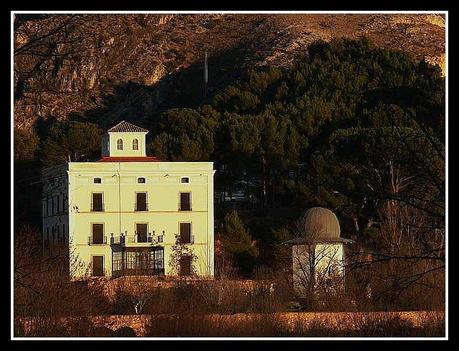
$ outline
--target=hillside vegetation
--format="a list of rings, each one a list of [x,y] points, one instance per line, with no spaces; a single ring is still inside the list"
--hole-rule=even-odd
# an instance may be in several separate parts
[[[200,103],[202,99],[203,66],[204,52],[209,52],[209,88],[211,92],[231,82],[249,69],[264,66],[286,67],[292,65],[297,52],[304,52],[313,41],[345,37],[355,39],[366,36],[380,47],[408,52],[417,60],[425,60],[444,67],[445,20],[442,15],[388,15],[376,14],[340,15],[336,14],[262,15],[258,14],[236,15],[159,15],[132,14],[122,15],[17,15],[15,21],[15,125],[19,127],[33,125],[38,118],[70,119],[73,115],[87,115],[96,108],[101,113],[94,116],[100,125],[110,125],[116,120],[129,118],[135,121],[144,121],[146,115],[154,117],[168,107],[186,107]]]

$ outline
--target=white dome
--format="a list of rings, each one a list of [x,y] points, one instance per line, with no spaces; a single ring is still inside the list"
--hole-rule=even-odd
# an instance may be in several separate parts
[[[308,238],[314,240],[340,240],[340,227],[339,222],[335,214],[331,211],[325,208],[318,207],[314,207],[306,211],[303,217],[302,226],[303,224],[304,235]]]

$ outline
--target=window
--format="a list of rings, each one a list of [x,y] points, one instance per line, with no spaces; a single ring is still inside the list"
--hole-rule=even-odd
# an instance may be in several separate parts
[[[180,193],[180,199],[179,210],[182,211],[191,211],[191,193]]]
[[[180,271],[179,275],[182,276],[187,276],[191,275],[191,261],[192,263],[191,256],[189,255],[185,255],[180,257]]]
[[[148,210],[147,205],[147,193],[136,193],[136,203],[135,210],[138,211],[146,211]]]
[[[191,243],[191,223],[180,223],[180,243]]]
[[[103,276],[104,274],[104,256],[93,256],[92,259],[92,275],[95,276]]]
[[[101,178],[94,178],[94,183],[96,184],[100,184],[101,182]]]
[[[139,178],[138,179],[138,183],[145,183],[146,182],[145,178],[141,177]]]
[[[113,272],[118,272],[122,271],[123,267],[123,253],[120,251],[116,252],[114,251],[112,255],[112,268]]]
[[[155,247],[157,248],[153,248],[154,256],[154,264],[155,274],[164,273],[164,248],[162,247]]]
[[[103,206],[103,193],[93,193],[92,196],[92,211],[96,212],[100,212],[104,211]]]
[[[132,270],[136,269],[137,255],[136,257],[137,252],[133,251],[127,251],[126,254],[126,265],[127,269],[132,269]]]
[[[102,224],[94,224],[96,223],[92,224],[92,244],[104,244],[104,236],[103,231],[104,233],[104,225]]]
[[[185,177],[181,178],[181,183],[189,183],[189,178],[188,177]]]
[[[134,150],[138,150],[138,139],[134,139],[132,143],[132,149]]]
[[[117,142],[117,150],[123,150],[123,141],[122,139],[118,139]]]
[[[141,223],[143,224],[136,224],[136,236],[137,234],[136,242],[141,242],[139,243],[147,242],[147,237],[148,225],[145,223]]]

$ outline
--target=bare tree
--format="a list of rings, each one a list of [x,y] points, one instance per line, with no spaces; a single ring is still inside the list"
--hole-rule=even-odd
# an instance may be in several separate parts
[[[304,229],[301,221],[296,223],[296,234],[297,244],[293,245],[292,250],[292,263],[293,285],[298,297],[307,299],[312,306],[320,300],[320,296],[335,295],[342,291],[344,278],[343,243],[338,243],[328,242],[320,239],[318,231],[314,231],[306,234],[303,233]]]
[[[117,279],[114,293],[119,298],[128,303],[136,314],[142,314],[146,305],[156,296],[159,290],[154,285],[156,281],[149,276],[139,276],[133,275],[131,276],[125,276]]]

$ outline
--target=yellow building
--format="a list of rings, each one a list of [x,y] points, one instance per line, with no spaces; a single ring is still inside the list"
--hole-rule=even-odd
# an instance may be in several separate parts
[[[102,158],[95,162],[72,162],[62,165],[48,168],[43,171],[43,231],[45,247],[50,250],[59,243],[69,249],[69,271],[72,279],[103,275],[110,277],[138,274],[145,275],[186,275],[195,274],[206,277],[212,277],[214,273],[214,255],[213,162],[165,162],[146,155],[145,141],[148,130],[123,121],[107,131],[103,138]]]

